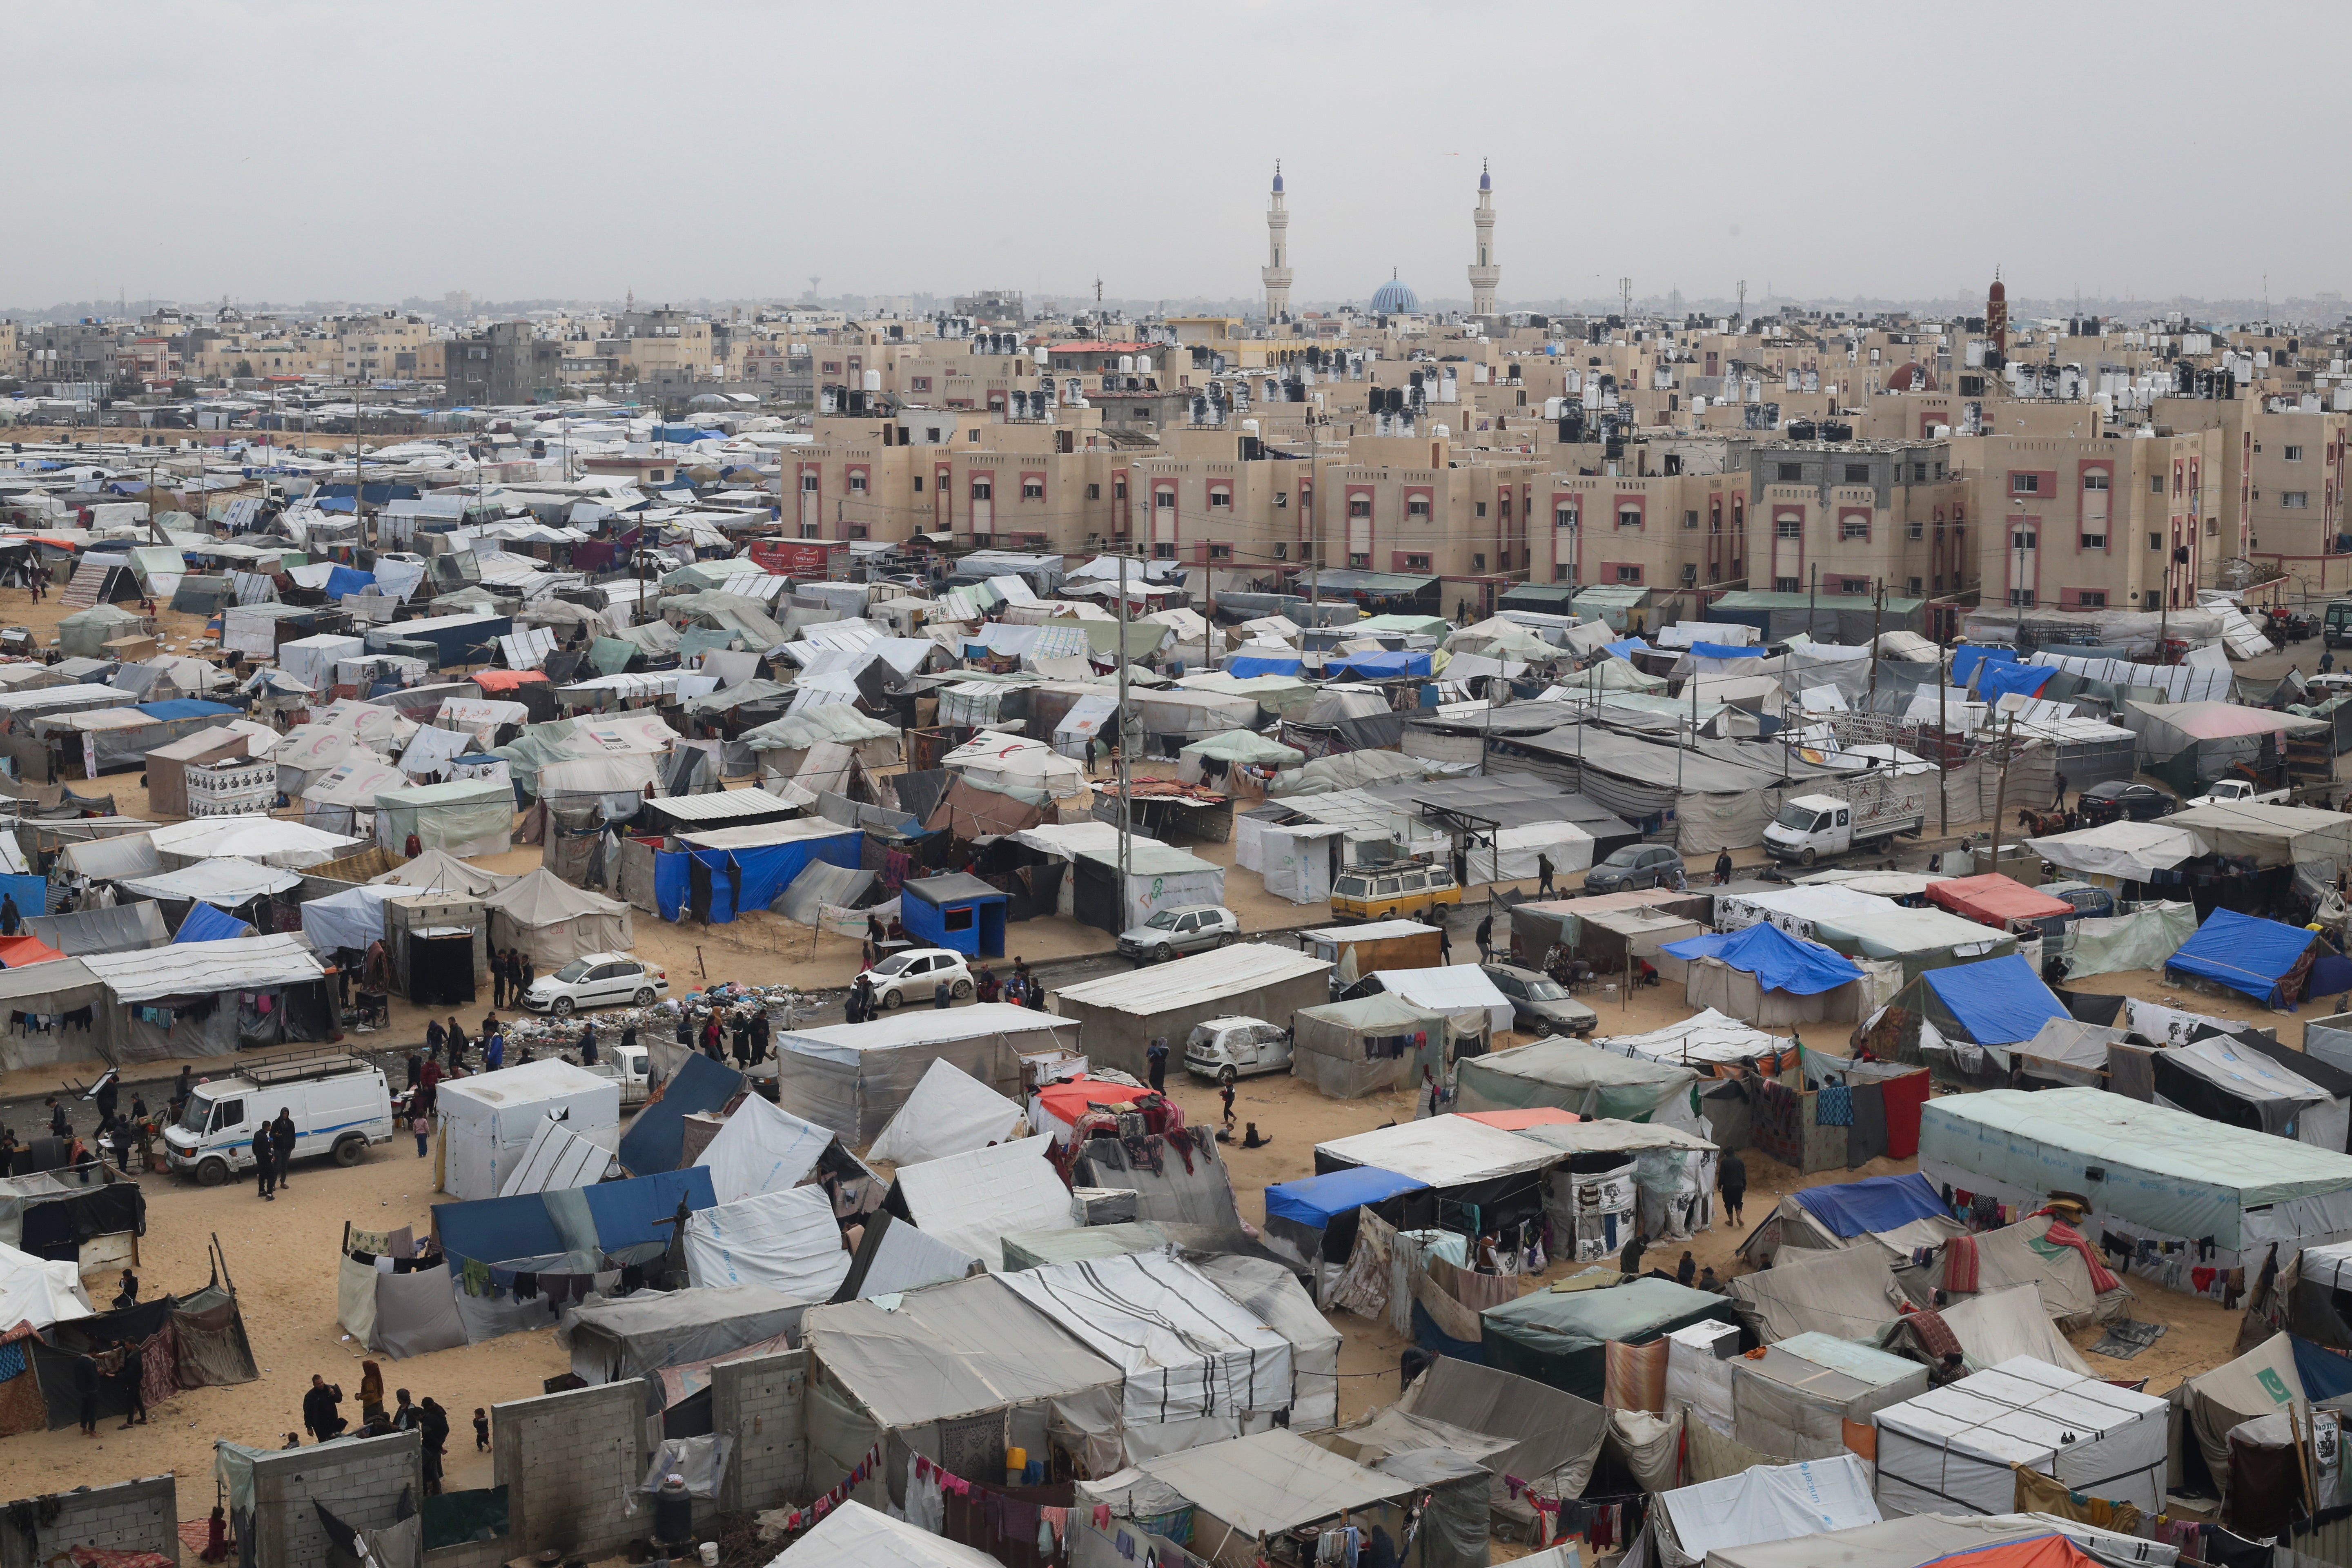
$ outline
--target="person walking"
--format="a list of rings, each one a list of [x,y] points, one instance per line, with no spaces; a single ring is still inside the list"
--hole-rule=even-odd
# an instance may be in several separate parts
[[[273,1128],[266,1123],[257,1128],[251,1142],[250,1150],[255,1162],[258,1195],[266,1200],[275,1201],[275,1159]]]
[[[409,1128],[415,1141],[416,1156],[421,1159],[428,1157],[431,1123],[430,1111],[417,1110],[409,1118]]]
[[[314,1373],[301,1403],[305,1427],[320,1444],[329,1441],[347,1428],[348,1423],[338,1408],[344,1396],[340,1385],[328,1384],[321,1375]]]
[[[1482,919],[1475,929],[1475,939],[1480,956],[1480,962],[1484,963],[1491,961],[1494,921],[1493,916],[1489,913]]]
[[[1554,867],[1548,855],[1539,853],[1538,864],[1539,895],[1550,895],[1554,890],[1553,887]]]
[[[130,1156],[132,1141],[132,1123],[130,1118],[118,1118],[113,1124],[112,1142],[118,1170],[126,1177],[131,1174]]]
[[[277,1185],[281,1191],[289,1185],[288,1176],[298,1139],[297,1130],[289,1108],[282,1107],[271,1127],[273,1152],[277,1171]]]
[[[587,1067],[596,1066],[599,1059],[594,1023],[591,1020],[584,1026],[579,1044],[582,1065]]]
[[[707,1058],[714,1062],[723,1060],[723,1030],[717,1015],[713,1013],[705,1020],[701,1035],[702,1049]]]
[[[502,1031],[493,1029],[484,1039],[484,1064],[486,1071],[497,1071],[502,1067],[505,1050],[505,1042]]]
[[[761,1064],[768,1058],[771,1037],[771,1025],[766,1010],[762,1008],[753,1016],[751,1029],[753,1065]]]
[[[1236,1092],[1237,1073],[1235,1068],[1229,1065],[1221,1070],[1218,1079],[1223,1131],[1229,1138],[1235,1125],[1234,1103]]]
[[[91,1354],[85,1352],[77,1356],[73,1364],[73,1380],[82,1436],[94,1438],[97,1435],[98,1399],[100,1384],[100,1369]]]
[[[457,1017],[452,1015],[448,1019],[447,1037],[449,1064],[453,1069],[464,1069],[470,1043]]]
[[[437,1019],[428,1020],[425,1040],[425,1055],[428,1061],[438,1060],[446,1047],[447,1041],[447,1032]]]
[[[1168,1038],[1165,1035],[1153,1037],[1147,1048],[1147,1074],[1150,1086],[1153,1091],[1164,1094],[1164,1082],[1170,1048]]]
[[[1728,885],[1733,876],[1733,863],[1727,847],[1719,851],[1714,865],[1714,881],[1717,886]]]
[[[493,1007],[504,1007],[508,1005],[507,994],[507,953],[503,949],[493,952],[489,964],[493,993]]]
[[[1744,1163],[1735,1152],[1727,1151],[1718,1162],[1718,1186],[1727,1218],[1734,1224],[1740,1223],[1748,1176]]]
[[[1450,965],[1451,944],[1450,936],[1443,917],[1439,916],[1435,921],[1439,937],[1440,962],[1442,966]]]
[[[2062,812],[2064,808],[2064,801],[2068,787],[2068,782],[2063,773],[2055,773],[2055,796],[2053,810]]]
[[[19,933],[22,924],[22,916],[12,894],[0,897],[0,935],[14,937]]]

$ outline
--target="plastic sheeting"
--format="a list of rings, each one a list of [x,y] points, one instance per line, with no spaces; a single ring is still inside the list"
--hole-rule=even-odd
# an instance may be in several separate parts
[[[568,1313],[556,1338],[571,1353],[571,1370],[593,1384],[627,1381],[681,1362],[706,1361],[800,1329],[807,1302],[759,1285],[730,1285],[663,1293],[641,1291],[631,1297],[591,1300]]]
[[[723,1205],[794,1189],[812,1176],[835,1137],[830,1131],[791,1114],[755,1093],[744,1099],[697,1158],[696,1164],[709,1171],[715,1198]]]
[[[778,1105],[857,1144],[868,1143],[881,1132],[935,1060],[944,1059],[1008,1097],[1021,1092],[1020,1055],[1076,1047],[1080,1026],[1072,1018],[1003,1004],[975,1004],[942,1012],[928,1008],[902,1009],[868,1024],[828,1026],[776,1037]]]
[[[1424,1068],[1440,1076],[1447,1069],[1450,1030],[1446,1016],[1391,994],[1383,994],[1297,1010],[1293,1016],[1292,1076],[1308,1079],[1326,1097],[1346,1099],[1420,1083]]]
[[[2065,953],[2069,981],[2104,973],[2160,969],[2198,930],[2193,905],[2183,902],[2153,902],[2133,906],[2127,913],[2107,918],[2087,918],[2071,923],[2067,929]]]
[[[1196,1266],[1216,1287],[1291,1342],[1295,1390],[1287,1426],[1293,1431],[1318,1431],[1336,1425],[1339,1386],[1338,1358],[1343,1336],[1331,1327],[1287,1266],[1271,1259],[1221,1254],[1201,1259]]]
[[[1753,973],[1763,988],[1807,995],[1825,992],[1860,979],[1863,972],[1849,959],[1822,945],[1792,938],[1769,922],[1761,921],[1728,934],[1712,933],[1666,944],[1663,951],[1686,960],[1714,958],[1735,969]]]
[[[685,1249],[690,1281],[694,1286],[761,1285],[803,1300],[824,1302],[838,1291],[851,1263],[829,1194],[821,1187],[809,1184],[719,1205],[691,1215],[687,1227]]]
[[[1662,1561],[1672,1568],[1686,1568],[1706,1561],[1715,1550],[1789,1539],[1881,1521],[1868,1468],[1858,1456],[1845,1454],[1780,1467],[1760,1467],[1734,1477],[1663,1492],[1656,1498],[1664,1527],[1654,1533]]]
[[[461,1200],[497,1198],[544,1121],[556,1118],[575,1134],[609,1147],[619,1138],[619,1086],[614,1080],[558,1058],[547,1058],[442,1082],[436,1098],[444,1147],[442,1190]]]
[[[2301,977],[2296,972],[2304,957],[2320,940],[2308,929],[2217,908],[2194,935],[2175,952],[2166,965],[2168,970],[2201,976],[2249,995],[2269,1007],[2288,1005],[2298,999]]]
[[[1029,1131],[1025,1109],[944,1059],[935,1059],[871,1147],[869,1158],[903,1165],[938,1159],[1025,1136]]]
[[[897,1172],[895,1193],[915,1225],[937,1239],[977,1258],[992,1269],[1003,1266],[1002,1237],[1006,1234],[1076,1227],[1080,1222],[1073,1215],[1069,1192],[1045,1155],[1051,1140],[1033,1137],[903,1168]]]
[[[2065,1007],[2022,957],[2011,954],[1976,963],[1928,971],[1921,978],[1964,1028],[1968,1039],[1979,1045],[2005,1045],[2032,1040],[2049,1019],[2069,1017]]]
[[[2150,1515],[2162,1510],[2171,1410],[2168,1401],[2021,1357],[1876,1413],[1878,1496],[1881,1507],[1892,1513],[2001,1513],[2011,1510],[2016,1495],[2012,1465],[2021,1464],[2100,1497],[2134,1503]]]

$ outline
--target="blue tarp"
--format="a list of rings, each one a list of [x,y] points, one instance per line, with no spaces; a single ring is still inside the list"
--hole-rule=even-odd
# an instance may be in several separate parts
[[[677,1171],[683,1150],[683,1117],[693,1112],[719,1110],[746,1087],[744,1075],[698,1053],[688,1056],[666,1086],[660,1098],[642,1109],[618,1145],[617,1157],[625,1169],[641,1175]]]
[[[339,601],[342,595],[361,594],[376,585],[373,574],[338,564],[331,568],[324,592],[332,599]]]
[[[1843,1239],[1871,1232],[1890,1231],[1922,1218],[1950,1215],[1950,1211],[1926,1178],[1916,1172],[1799,1190],[1793,1194],[1812,1217]]]
[[[1326,661],[1325,672],[1326,679],[1390,679],[1411,676],[1426,676],[1432,674],[1432,658],[1428,650],[1401,650],[1334,656],[1339,662]]]
[[[155,721],[167,721],[184,719],[236,714],[242,710],[228,705],[196,699],[181,699],[158,702],[134,705],[139,712]]]
[[[634,1180],[593,1184],[583,1189],[586,1204],[595,1223],[598,1244],[608,1252],[650,1241],[667,1242],[671,1234],[670,1226],[655,1223],[673,1220],[682,1196],[691,1211],[715,1206],[715,1191],[709,1168],[699,1165],[652,1173]]]
[[[712,888],[709,919],[712,923],[732,922],[740,910],[767,910],[810,864],[822,863],[856,869],[862,861],[863,830],[845,828],[838,834],[732,851],[702,849],[656,853],[655,894],[661,917],[672,922],[683,918],[690,895],[689,856],[710,868]]]
[[[2017,663],[2017,656],[2012,649],[1962,646],[1953,648],[1951,661],[1953,682],[1965,686],[1971,672],[1983,661]]]
[[[1227,673],[1239,678],[1270,675],[1282,676],[1298,675],[1302,667],[1302,656],[1291,654],[1237,656],[1229,660],[1225,667]]]
[[[2306,1398],[2314,1404],[2352,1394],[2352,1360],[2298,1336],[2290,1335],[2294,1362]]]
[[[47,882],[45,877],[29,874],[0,874],[0,896],[14,900],[21,916],[30,917],[47,913]]]
[[[173,939],[173,943],[233,939],[251,935],[254,930],[251,924],[211,904],[199,900],[194,903]]]
[[[1979,695],[1988,701],[1996,701],[2002,696],[2015,693],[2035,697],[2057,672],[2055,667],[2037,666],[1985,661],[1978,683]]]
[[[1967,1041],[1981,1045],[2009,1045],[2031,1040],[2048,1019],[2071,1017],[2068,1011],[2021,955],[2012,953],[1998,958],[1928,971],[1921,977],[1959,1023]]]
[[[1687,651],[1696,658],[1762,658],[1766,652],[1761,647],[1727,645],[1701,642],[1694,642]]]
[[[1263,1193],[1267,1218],[1285,1218],[1313,1229],[1328,1229],[1332,1217],[1405,1192],[1423,1190],[1427,1184],[1419,1180],[1374,1167],[1361,1166],[1271,1185]]]
[[[1637,637],[1604,645],[1604,651],[1619,658],[1630,659],[1634,651],[1652,651],[1646,642]]]
[[[1859,979],[1863,972],[1847,958],[1824,946],[1791,937],[1769,922],[1759,922],[1728,934],[1709,933],[1664,945],[1664,952],[1686,960],[1713,957],[1736,969],[1755,973],[1763,988],[1804,995],[1816,994]]]
[[[445,1251],[455,1258],[492,1262],[565,1252],[571,1248],[547,1211],[543,1194],[533,1194],[434,1205],[429,1209],[434,1229]]]
[[[2210,978],[2272,1006],[2284,1005],[2278,984],[2318,938],[2306,929],[2217,908],[2197,932],[2167,961],[2166,970]]]
[[[571,1251],[588,1238],[565,1236],[547,1205],[547,1194],[532,1194],[436,1205],[430,1210],[436,1236],[453,1258],[490,1263]],[[670,1227],[653,1223],[673,1219],[682,1195],[691,1211],[714,1207],[715,1193],[708,1168],[667,1170],[635,1179],[594,1184],[580,1191],[595,1228],[594,1242],[607,1253],[650,1241],[667,1242]]]

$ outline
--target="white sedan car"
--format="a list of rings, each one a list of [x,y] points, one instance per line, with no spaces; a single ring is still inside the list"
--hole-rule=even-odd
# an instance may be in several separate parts
[[[522,999],[522,1006],[530,1011],[566,1016],[582,1007],[626,1005],[648,1005],[669,991],[665,969],[622,952],[589,953],[574,960],[551,974],[536,978]]]
[[[962,954],[940,949],[914,949],[893,954],[878,962],[869,973],[878,1005],[887,1010],[904,1005],[933,1005],[936,987],[943,978],[950,985],[951,997],[960,1002],[971,996],[975,984]]]

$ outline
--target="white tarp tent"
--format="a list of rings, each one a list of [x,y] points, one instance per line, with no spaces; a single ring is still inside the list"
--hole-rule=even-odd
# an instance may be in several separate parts
[[[1882,1516],[1872,1493],[1869,1468],[1851,1453],[1783,1466],[1757,1466],[1736,1475],[1659,1493],[1662,1510],[1655,1536],[1662,1561],[1671,1568],[1693,1568],[1718,1548],[1744,1546],[1879,1522]]]
[[[917,1164],[1025,1136],[1029,1131],[1025,1110],[949,1061],[936,1058],[869,1150],[870,1158],[902,1165]]]
[[[1879,1504],[1887,1514],[2005,1513],[2015,1504],[2014,1465],[2022,1464],[2071,1487],[2158,1513],[2164,1500],[2171,1407],[2168,1401],[2028,1358],[2017,1358],[1875,1413]]]
[[[710,1170],[716,1203],[725,1205],[751,1197],[793,1189],[809,1177],[834,1140],[833,1132],[788,1113],[756,1093],[746,1097],[706,1146],[694,1163]]]
[[[812,1531],[772,1560],[768,1568],[1001,1568],[994,1558],[982,1552],[950,1541],[851,1500],[827,1515]]]
[[[415,889],[396,886],[363,884],[300,905],[301,928],[318,951],[327,952],[347,948],[364,953],[372,942],[383,939],[386,933],[383,904],[392,899],[415,896]]]
[[[575,1134],[606,1146],[616,1146],[619,1134],[619,1087],[617,1082],[559,1058],[546,1058],[457,1079],[444,1079],[436,1101],[442,1121],[440,1189],[463,1201],[498,1196],[544,1121],[556,1119]]]
[[[1336,825],[1301,824],[1263,828],[1257,836],[1265,886],[1268,892],[1300,905],[1328,901],[1335,871],[1345,868],[1346,828]]]
[[[812,1184],[748,1197],[695,1212],[687,1224],[685,1248],[690,1283],[695,1286],[761,1285],[809,1301],[828,1301],[840,1288],[852,1262],[829,1195],[823,1187]]]
[[[1338,1358],[1343,1337],[1318,1310],[1313,1300],[1286,1265],[1266,1258],[1223,1254],[1202,1258],[1194,1265],[1226,1294],[1291,1342],[1294,1369],[1294,1401],[1287,1426],[1294,1431],[1319,1431],[1337,1425]]]
[[[92,1316],[96,1311],[80,1281],[77,1264],[70,1260],[49,1261],[0,1243],[0,1317],[11,1325],[26,1321],[38,1330],[55,1323]]]
[[[1467,880],[1471,885],[1530,879],[1539,876],[1538,858],[1548,859],[1555,875],[1587,870],[1592,863],[1594,841],[1591,835],[1571,823],[1555,821],[1500,828],[1490,835],[1492,844],[1474,843],[1467,850]]]
[[[1140,1469],[1197,1506],[1192,1549],[1220,1567],[1255,1561],[1255,1539],[1406,1497],[1420,1489],[1412,1480],[1370,1469],[1284,1429],[1139,1461]]]
[[[1003,1268],[1002,1236],[1024,1232],[1076,1228],[1070,1193],[1045,1154],[1053,1146],[1047,1138],[1024,1139],[898,1169],[895,1184],[908,1216],[922,1230],[949,1246],[980,1259],[992,1272]]]
[[[338,858],[364,841],[360,838],[325,831],[294,822],[240,816],[194,819],[156,828],[149,835],[159,853],[193,858],[234,858],[284,869],[299,869]]]
[[[1475,1036],[1485,1032],[1490,1038],[1510,1029],[1515,1013],[1511,1004],[1476,964],[1460,964],[1413,970],[1383,970],[1373,972],[1384,990],[1423,1007],[1446,1015],[1458,1035]],[[1465,1024],[1463,1015],[1476,1015]]]
[[[2124,819],[2090,827],[2025,840],[2026,847],[2052,863],[2078,874],[2146,882],[2156,872],[2211,852],[2209,845],[2199,835],[2162,821],[2144,822]]]
[[[585,1187],[599,1183],[613,1164],[614,1151],[572,1131],[563,1121],[542,1119],[519,1160],[514,1163],[498,1195],[504,1197]]]

